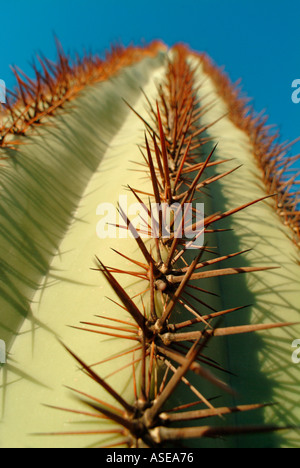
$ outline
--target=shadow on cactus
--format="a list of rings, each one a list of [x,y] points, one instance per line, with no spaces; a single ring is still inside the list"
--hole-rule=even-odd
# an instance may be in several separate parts
[[[18,85],[14,103],[8,103],[6,120],[1,130],[4,162],[2,186],[6,195],[2,206],[3,220],[3,272],[2,303],[11,305],[0,325],[10,345],[10,358],[24,378],[11,377],[9,367],[3,370],[3,422],[8,429],[5,444],[13,446],[69,446],[114,447],[185,447],[298,446],[299,418],[293,408],[299,375],[296,366],[289,362],[291,344],[297,332],[299,295],[297,194],[291,191],[292,177],[286,182],[286,175],[293,158],[285,155],[288,146],[278,145],[261,120],[250,114],[243,99],[205,55],[198,55],[179,45],[170,50],[158,42],[145,49],[116,49],[105,61],[89,57],[72,64],[58,43],[58,64],[39,58],[42,70],[35,69],[35,82],[15,69]],[[120,204],[117,208],[119,220],[114,226],[120,234],[119,238],[96,238],[97,203],[117,203],[116,195],[123,193],[141,207],[137,224]],[[12,428],[20,407],[12,402],[22,394],[27,401],[23,414],[34,413],[28,428],[20,427],[13,441]],[[155,206],[170,209],[168,230],[163,208],[154,214]],[[71,428],[61,429],[67,412]],[[69,389],[65,395],[60,395],[63,384]],[[109,307],[105,297],[112,293]],[[96,255],[96,267],[90,266]],[[9,213],[13,205],[17,214]]]

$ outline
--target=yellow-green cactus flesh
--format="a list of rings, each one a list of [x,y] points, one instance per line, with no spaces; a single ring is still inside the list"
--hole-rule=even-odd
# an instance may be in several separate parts
[[[100,428],[115,427],[113,423],[70,412],[55,410],[51,406],[80,411],[86,410],[70,387],[115,405],[115,400],[82,372],[72,357],[64,349],[62,342],[89,364],[98,362],[138,346],[135,341],[104,337],[72,328],[80,325],[80,321],[96,321],[95,314],[131,321],[129,315],[106,298],[118,299],[101,273],[96,271],[95,255],[106,265],[128,270],[128,263],[111,249],[117,250],[138,261],[144,261],[133,238],[99,239],[97,228],[101,216],[97,208],[102,202],[116,205],[121,195],[127,195],[129,202],[134,200],[126,188],[127,184],[151,193],[151,182],[143,172],[135,171],[142,159],[137,144],[143,144],[145,127],[125,103],[124,99],[147,120],[145,93],[154,107],[158,93],[157,85],[163,82],[167,69],[167,59],[173,55],[162,51],[155,57],[126,68],[110,80],[86,88],[79,96],[50,119],[47,126],[30,136],[18,152],[5,150],[9,156],[1,172],[1,250],[0,337],[8,344],[8,362],[1,369],[1,403],[2,411],[0,447],[90,447],[114,443],[116,435],[82,434]],[[279,266],[279,269],[245,275],[212,278],[201,282],[201,286],[219,295],[206,302],[217,311],[249,304],[248,308],[225,317],[222,327],[252,323],[298,322],[300,300],[298,250],[289,238],[289,228],[283,225],[275,210],[271,198],[239,212],[220,223],[220,227],[234,230],[210,235],[209,242],[223,255],[247,249],[253,249],[245,256],[228,261],[227,266]],[[235,395],[223,393],[213,385],[195,376],[191,381],[208,398],[218,397],[217,406],[256,403],[277,403],[265,409],[229,418],[229,424],[258,424],[298,425],[297,391],[299,380],[299,367],[291,361],[293,341],[299,337],[300,330],[298,325],[292,327],[229,337],[218,337],[210,341],[207,354],[231,373],[216,371],[216,375],[236,391]],[[189,59],[195,70],[195,85],[203,83],[197,92],[201,105],[216,98],[216,104],[201,117],[201,125],[218,121],[205,132],[218,146],[214,155],[215,159],[228,159],[226,170],[242,165],[239,169],[211,186],[202,200],[208,213],[223,212],[267,195],[248,135],[237,128],[227,116],[220,119],[228,110],[211,79],[202,69],[201,60],[191,55]],[[277,433],[193,441],[195,447],[286,447],[299,445],[299,434],[294,430]],[[128,367],[108,378],[109,383],[129,402],[134,402],[131,359],[130,354],[94,367],[105,378],[123,366]],[[121,275],[120,282],[131,297],[145,289],[144,283],[131,276]],[[176,402],[185,401],[186,390],[184,386],[179,388],[175,398]],[[216,417],[212,423],[224,426],[224,421]],[[150,308],[137,299],[139,307]],[[71,435],[54,435],[64,431]]]

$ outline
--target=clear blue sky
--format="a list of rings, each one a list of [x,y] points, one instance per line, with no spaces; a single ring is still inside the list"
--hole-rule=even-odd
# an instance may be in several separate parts
[[[9,0],[1,1],[0,12],[1,21],[0,38],[1,47],[0,78],[6,81],[9,88],[14,85],[14,78],[9,68],[10,64],[16,64],[26,71],[30,71],[29,63],[37,52],[41,52],[50,58],[55,58],[53,32],[58,36],[67,52],[81,52],[85,49],[101,53],[114,42],[119,41],[127,45],[131,42],[138,44],[160,38],[169,46],[179,41],[189,44],[191,48],[200,51],[206,51],[218,65],[223,65],[233,81],[242,78],[243,88],[247,95],[252,98],[256,111],[265,109],[270,117],[269,123],[279,125],[283,141],[292,140],[300,136],[300,104],[294,104],[291,99],[293,80],[300,79],[300,1],[294,0],[143,0]],[[294,146],[293,153],[300,152],[300,142]]]

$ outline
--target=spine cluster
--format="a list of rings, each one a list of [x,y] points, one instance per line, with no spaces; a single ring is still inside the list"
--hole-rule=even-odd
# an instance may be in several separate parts
[[[203,191],[223,177],[229,177],[232,170],[211,176],[206,173],[211,166],[222,165],[225,161],[214,161],[215,148],[206,136],[207,126],[201,126],[201,116],[208,110],[197,98],[197,85],[194,80],[194,71],[189,65],[187,59],[188,51],[181,45],[174,49],[168,63],[165,81],[159,85],[157,102],[152,104],[146,96],[149,107],[149,117],[147,121],[136,113],[145,125],[144,144],[141,148],[143,169],[150,179],[152,190],[149,194],[140,187],[127,187],[144,207],[144,219],[146,228],[149,217],[153,219],[152,204],[172,206],[175,202],[179,208],[173,214],[169,238],[163,235],[163,216],[159,217],[156,226],[156,234],[150,242],[144,242],[140,232],[132,224],[120,206],[119,211],[124,223],[121,228],[128,229],[135,239],[143,261],[128,257],[122,252],[115,253],[126,259],[129,266],[127,271],[105,264],[98,258],[98,269],[105,277],[119,298],[118,306],[129,315],[128,320],[99,316],[99,322],[82,322],[83,326],[75,327],[87,333],[96,333],[134,342],[136,346],[125,353],[130,357],[128,366],[132,366],[134,401],[127,401],[108,384],[94,369],[71,350],[67,348],[88,376],[95,381],[115,399],[116,406],[109,405],[92,395],[84,395],[83,403],[90,408],[81,414],[112,421],[112,428],[98,429],[97,434],[115,435],[112,446],[145,447],[166,447],[173,443],[198,438],[272,431],[280,428],[270,426],[255,426],[247,427],[200,425],[202,419],[261,408],[263,403],[230,407],[214,407],[210,396],[201,392],[201,381],[208,381],[224,392],[233,393],[227,384],[214,375],[214,370],[228,372],[206,355],[212,340],[220,336],[228,336],[290,325],[286,323],[264,324],[222,327],[220,320],[229,314],[244,308],[246,304],[238,304],[234,309],[215,310],[206,298],[216,293],[203,287],[202,280],[224,276],[233,276],[257,272],[262,272],[271,268],[261,267],[227,267],[222,265],[229,259],[242,255],[246,252],[232,252],[225,256],[219,256],[210,242],[210,235],[218,231],[218,222],[264,199],[254,200],[223,213],[206,213],[201,225],[192,218],[185,233],[194,233],[193,237],[176,236],[177,216],[182,215],[181,224],[185,221],[185,205],[193,205],[193,213],[196,220],[197,210],[196,201],[203,197]],[[145,306],[141,309],[123,287],[116,275],[129,275],[143,282],[142,302]],[[180,385],[185,385],[191,397],[189,402],[172,407],[172,401]],[[205,233],[206,244],[200,247],[196,240]],[[195,386],[188,377],[194,373],[199,381],[199,386]],[[146,196],[150,203],[142,202]],[[105,360],[118,359],[107,356]]]
[[[224,72],[216,66],[206,54],[195,54],[200,60],[204,71],[212,80],[220,96],[225,102],[229,111],[229,117],[236,126],[248,134],[251,143],[253,148],[253,154],[261,173],[261,177],[265,185],[266,193],[274,196],[277,212],[285,225],[290,227],[291,231],[291,239],[299,248],[300,244],[300,223],[298,179],[299,173],[293,166],[299,159],[299,155],[289,155],[289,151],[293,143],[287,142],[280,143],[280,137],[279,130],[270,132],[271,128],[267,123],[269,117],[261,113],[257,115],[249,103],[249,99],[241,94],[239,87],[239,82],[233,86]]]
[[[107,52],[104,59],[97,56],[85,55],[81,57],[77,55],[75,61],[66,55],[60,43],[56,40],[58,59],[57,64],[42,56],[37,56],[36,61],[33,65],[34,79],[27,76],[22,70],[17,67],[12,68],[17,84],[15,91],[8,91],[9,95],[6,104],[0,107],[4,114],[3,122],[0,121],[0,148],[17,149],[19,145],[24,144],[24,139],[20,138],[25,136],[34,129],[45,124],[46,118],[53,116],[57,110],[63,108],[66,102],[73,100],[84,87],[109,79],[124,67],[131,65],[148,56],[155,56],[163,47],[162,43],[154,42],[145,48],[131,46],[127,48],[120,46],[112,47],[111,51]]]

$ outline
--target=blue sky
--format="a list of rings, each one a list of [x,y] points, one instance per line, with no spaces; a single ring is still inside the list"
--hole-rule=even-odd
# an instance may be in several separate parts
[[[30,62],[38,51],[51,58],[55,58],[53,34],[57,35],[67,52],[89,50],[100,53],[109,48],[110,44],[119,41],[127,45],[131,42],[138,44],[156,39],[160,39],[170,46],[177,42],[185,42],[193,49],[207,52],[219,66],[223,65],[233,81],[241,77],[244,92],[252,98],[254,106],[257,111],[265,109],[270,118],[268,123],[278,125],[282,136],[282,141],[291,141],[300,136],[300,104],[293,104],[291,97],[293,90],[291,86],[293,81],[300,78],[300,2],[295,0],[152,0],[148,1],[138,0],[11,0],[1,3],[0,9],[1,23],[0,37],[1,45],[0,78],[6,81],[8,87],[14,87],[14,78],[9,66],[14,63],[30,74]],[[293,153],[300,153],[300,142],[293,147]]]

